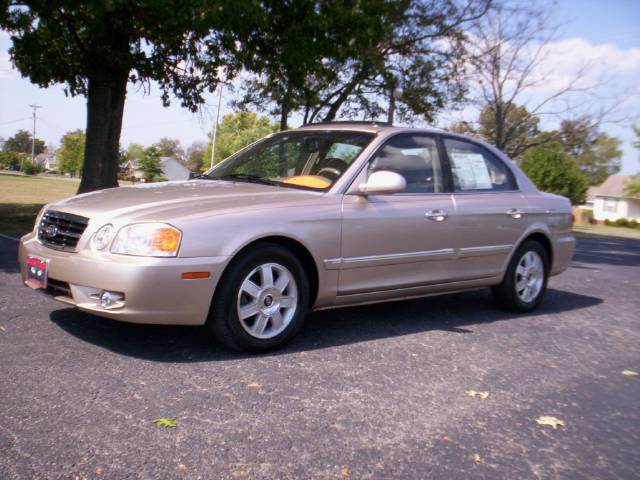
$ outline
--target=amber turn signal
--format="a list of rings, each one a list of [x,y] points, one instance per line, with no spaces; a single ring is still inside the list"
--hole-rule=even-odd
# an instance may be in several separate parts
[[[185,272],[181,274],[181,278],[184,279],[205,279],[210,277],[210,273],[208,272]]]

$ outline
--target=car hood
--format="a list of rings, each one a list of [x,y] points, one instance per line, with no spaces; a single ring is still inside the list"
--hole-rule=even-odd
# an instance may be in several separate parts
[[[168,221],[236,212],[248,209],[252,210],[291,206],[316,202],[324,193],[249,183],[206,180],[191,180],[187,181],[153,183],[107,189],[74,196],[49,205],[48,208],[84,216],[90,218],[113,218],[122,217],[128,220],[143,221]]]

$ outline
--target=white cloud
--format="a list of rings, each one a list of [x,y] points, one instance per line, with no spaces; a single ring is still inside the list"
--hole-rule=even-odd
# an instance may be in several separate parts
[[[556,91],[565,87],[577,80],[577,86],[585,88],[606,84],[626,88],[635,86],[637,76],[640,72],[640,48],[623,49],[611,43],[595,44],[583,38],[570,38],[550,43],[544,46],[540,53],[540,60],[536,74],[541,81],[534,89],[539,93]]]

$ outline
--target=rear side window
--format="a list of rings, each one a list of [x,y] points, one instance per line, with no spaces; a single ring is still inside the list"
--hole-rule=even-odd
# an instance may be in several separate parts
[[[450,161],[455,192],[480,191],[501,191],[516,190],[517,186],[511,171],[504,163],[487,150],[473,143],[455,139],[445,138],[444,144]]]
[[[441,164],[435,139],[431,136],[408,134],[400,134],[391,138],[369,163],[369,173],[380,171],[392,171],[403,176],[407,182],[406,193],[438,193],[444,191]]]

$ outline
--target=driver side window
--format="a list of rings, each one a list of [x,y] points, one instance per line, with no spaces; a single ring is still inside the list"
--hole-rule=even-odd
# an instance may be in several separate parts
[[[368,168],[368,174],[378,171],[392,171],[404,177],[407,185],[405,193],[437,193],[444,192],[442,169],[435,138],[426,135],[400,134],[390,139],[376,154],[370,162]]]

